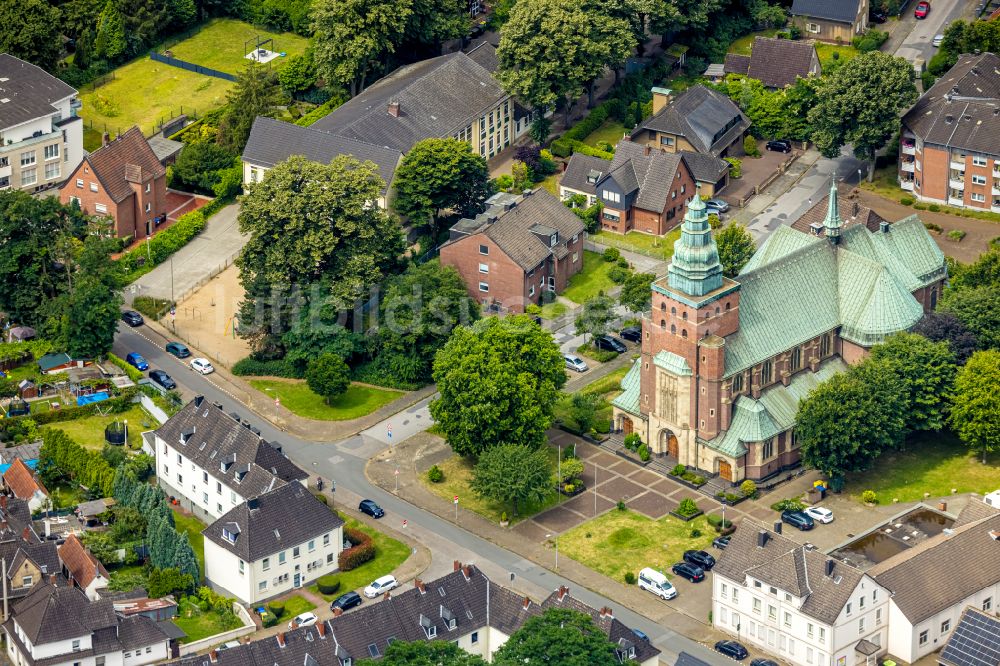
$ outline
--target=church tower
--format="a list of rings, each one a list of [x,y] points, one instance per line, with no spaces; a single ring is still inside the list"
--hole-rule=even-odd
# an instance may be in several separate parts
[[[828,202],[828,211],[823,223],[826,236],[831,243],[835,245],[839,243],[841,230],[843,223],[839,213],[838,192],[835,179],[831,178],[831,185]]]

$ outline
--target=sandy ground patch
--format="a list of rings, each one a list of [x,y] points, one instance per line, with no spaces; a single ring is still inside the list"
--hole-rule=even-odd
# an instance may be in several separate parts
[[[161,321],[169,328],[173,328],[179,336],[216,362],[228,368],[251,352],[246,341],[233,334],[233,318],[244,295],[243,289],[239,282],[239,273],[237,268],[231,265],[177,305],[174,323],[168,315]]]

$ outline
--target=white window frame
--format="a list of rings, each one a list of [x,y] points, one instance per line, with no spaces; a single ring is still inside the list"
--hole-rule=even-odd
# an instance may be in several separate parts
[[[479,282],[478,288],[481,293],[489,293],[489,284],[485,282]]]
[[[37,183],[37,170],[35,166],[21,171],[21,186],[32,185]]]
[[[99,214],[107,214],[108,210],[106,204],[100,203],[95,203],[95,212]]]
[[[44,146],[43,153],[44,159],[45,161],[56,160],[60,157],[60,147],[58,143]],[[50,154],[50,149],[54,149],[54,154]]]
[[[807,32],[814,34],[818,34],[821,32],[821,28],[819,24],[815,23],[807,23],[806,28]]]
[[[489,268],[488,264],[483,263],[479,263],[478,267],[479,273],[484,274],[489,274]]]
[[[20,166],[23,167],[30,166],[36,164],[36,151],[33,150],[29,151],[25,151],[20,154]]]

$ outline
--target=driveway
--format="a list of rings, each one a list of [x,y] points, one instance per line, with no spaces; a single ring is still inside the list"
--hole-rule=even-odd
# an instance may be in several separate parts
[[[191,291],[230,264],[249,238],[239,233],[237,221],[240,206],[233,204],[224,208],[209,219],[204,230],[165,262],[137,280],[126,292],[125,297],[130,302],[137,294],[180,301]]]
[[[764,150],[764,141],[758,141],[761,156],[756,158],[747,156],[740,157],[742,168],[742,175],[739,179],[730,178],[728,185],[718,197],[733,205],[738,205],[740,200],[745,198],[757,187],[778,170],[781,164],[791,158],[790,154]]]

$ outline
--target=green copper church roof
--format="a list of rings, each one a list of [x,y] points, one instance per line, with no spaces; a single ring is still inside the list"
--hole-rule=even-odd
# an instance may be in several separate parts
[[[674,353],[666,351],[660,351],[655,355],[653,360],[655,365],[668,371],[677,376],[691,376],[693,372],[687,361],[682,357]]]
[[[688,206],[681,229],[681,237],[675,242],[672,260],[668,270],[668,286],[690,296],[702,296],[723,287],[723,276],[716,243],[712,236],[705,205],[697,193]]]
[[[640,416],[639,405],[641,370],[641,359],[636,359],[632,366],[621,382],[622,393],[611,401],[612,405],[617,407],[636,416]]]

